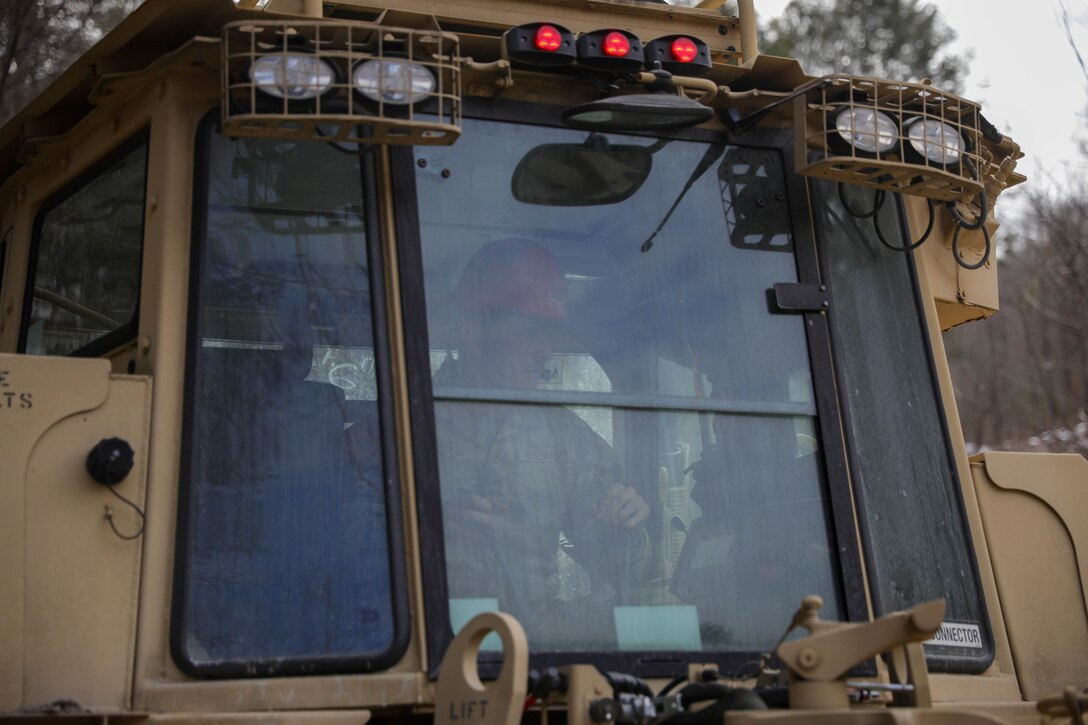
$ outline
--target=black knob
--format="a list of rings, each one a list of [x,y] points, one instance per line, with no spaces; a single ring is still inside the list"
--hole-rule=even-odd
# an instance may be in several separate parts
[[[112,486],[123,481],[132,469],[134,464],[134,451],[128,442],[123,439],[114,437],[102,440],[91,449],[86,460],[86,469],[93,480],[101,484]]]

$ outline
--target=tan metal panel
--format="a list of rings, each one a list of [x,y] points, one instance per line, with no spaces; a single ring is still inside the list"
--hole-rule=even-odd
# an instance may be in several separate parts
[[[253,713],[227,713],[155,714],[148,717],[144,722],[163,725],[204,725],[210,723],[218,725],[363,725],[371,719],[371,713],[365,710],[347,711],[326,710],[313,712]]]
[[[277,677],[256,679],[182,682],[148,681],[144,683],[144,710],[183,713],[294,710],[329,708],[362,708],[381,709],[434,703],[433,686],[424,672],[410,673],[381,673],[311,677]]]
[[[12,710],[24,704],[25,656],[32,643],[25,642],[24,615],[27,603],[25,597],[28,580],[35,572],[27,557],[26,476],[31,453],[44,432],[69,416],[98,407],[107,398],[109,363],[104,360],[32,357],[0,354],[0,461],[3,467],[3,484],[0,488],[0,586],[0,703],[0,710]]]
[[[972,479],[953,383],[939,323],[940,305],[936,295],[932,272],[934,264],[926,255],[927,247],[940,245],[939,239],[932,239],[913,252],[917,268],[917,278],[925,312],[926,324],[950,440],[954,451],[955,464],[971,537],[971,542],[989,618],[994,646],[994,660],[984,675],[935,675],[930,679],[934,703],[950,703],[968,701],[1007,702],[1020,700],[1020,694],[999,596],[985,536],[982,518]],[[918,229],[918,216],[925,205],[919,200],[912,200],[915,214],[911,229]],[[951,250],[941,249],[949,255]]]
[[[976,457],[973,472],[1005,620],[1022,693],[1025,699],[1036,700],[1067,686],[1088,683],[1088,547],[1088,461],[1079,455],[989,452]]]
[[[212,107],[219,88],[205,76],[176,74],[162,79],[158,93],[149,88],[141,97],[137,112],[151,114],[147,192],[148,196],[142,276],[143,287],[136,372],[154,375],[154,403],[150,460],[148,464],[148,530],[144,538],[145,561],[140,594],[141,607],[134,680],[133,708],[142,710],[141,689],[146,679],[160,676],[169,665],[168,644],[169,603],[180,456],[182,394],[184,374],[192,184],[193,141],[200,118]]]
[[[688,34],[696,36],[707,42],[712,51],[722,51],[731,46],[738,49],[741,43],[739,23],[736,18],[722,16],[715,11],[683,8],[646,3],[612,2],[605,0],[541,0],[513,3],[506,0],[451,0],[437,4],[431,0],[399,0],[395,5],[398,11],[436,16],[440,24],[470,24],[500,31],[524,23],[542,21],[558,23],[577,33],[608,27],[622,27],[648,41],[666,34]],[[388,9],[391,3],[371,0],[338,0],[333,4],[339,9],[378,12]],[[303,14],[304,9],[298,0],[276,0],[268,6],[268,11]]]
[[[88,453],[102,438],[119,437],[129,442],[136,454],[134,469],[115,489],[142,508],[144,498],[151,385],[148,377],[112,376],[104,404],[93,410],[69,417],[48,429],[35,444],[26,472],[26,570],[24,623],[25,665],[24,705],[33,707],[66,698],[94,710],[120,711],[128,707],[137,605],[137,594],[142,538],[124,540],[115,533],[103,515],[106,505],[114,511],[114,523],[122,534],[135,535],[142,526],[141,517],[88,475],[84,465]],[[107,361],[78,361],[98,369]],[[65,376],[54,373],[52,381],[63,381]]]
[[[926,265],[942,331],[966,322],[989,317],[998,310],[998,278],[996,257],[992,254],[988,264],[977,270],[965,270],[956,263],[951,246],[953,223],[947,212],[939,207],[936,211],[936,221],[931,238],[916,252],[916,260]],[[928,215],[924,201],[909,200],[907,208],[913,234],[917,236],[925,229]],[[961,253],[970,261],[974,261],[967,251],[975,241],[976,233],[965,233],[967,240]],[[992,236],[996,236],[999,224],[992,218],[987,224]]]

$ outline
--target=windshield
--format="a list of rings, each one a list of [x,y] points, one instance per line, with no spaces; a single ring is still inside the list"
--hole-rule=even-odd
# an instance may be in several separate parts
[[[593,133],[595,147],[643,145],[653,168],[627,192],[591,195],[578,206],[558,188],[535,191],[514,173],[527,154],[544,144],[586,145],[589,133],[468,119],[457,145],[414,149],[430,350],[450,619],[455,631],[479,610],[500,609],[520,618],[534,651],[748,651],[772,647],[804,595],[823,595],[827,617],[841,614],[803,318],[769,312],[767,289],[798,280],[781,151]],[[558,166],[540,182],[584,190],[584,179],[564,180]]]

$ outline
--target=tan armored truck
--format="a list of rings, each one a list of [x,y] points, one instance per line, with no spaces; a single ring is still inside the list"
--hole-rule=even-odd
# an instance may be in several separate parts
[[[148,0],[0,131],[0,718],[32,721],[51,715],[75,722],[250,722],[955,723],[1080,722],[1088,676],[1088,465],[1080,456],[965,453],[941,332],[998,311],[995,201],[1019,176],[1017,143],[997,131],[980,106],[929,84],[847,76],[809,77],[795,61],[758,54],[752,0],[741,1],[739,17],[637,1],[361,0]]]

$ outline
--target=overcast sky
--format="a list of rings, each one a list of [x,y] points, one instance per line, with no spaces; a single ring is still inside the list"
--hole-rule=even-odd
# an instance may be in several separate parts
[[[1060,6],[1058,0],[944,0],[936,3],[945,22],[959,34],[953,51],[972,50],[974,55],[964,86],[964,97],[981,103],[986,117],[1020,144],[1026,155],[1017,168],[1028,176],[1032,186],[1062,189],[1069,173],[1088,173],[1088,160],[1078,155],[1076,140],[1080,135],[1088,142],[1086,115],[1088,85],[1059,20]],[[1071,17],[1074,41],[1088,61],[1088,0],[1064,0]],[[754,0],[761,23],[781,13],[790,0]]]

